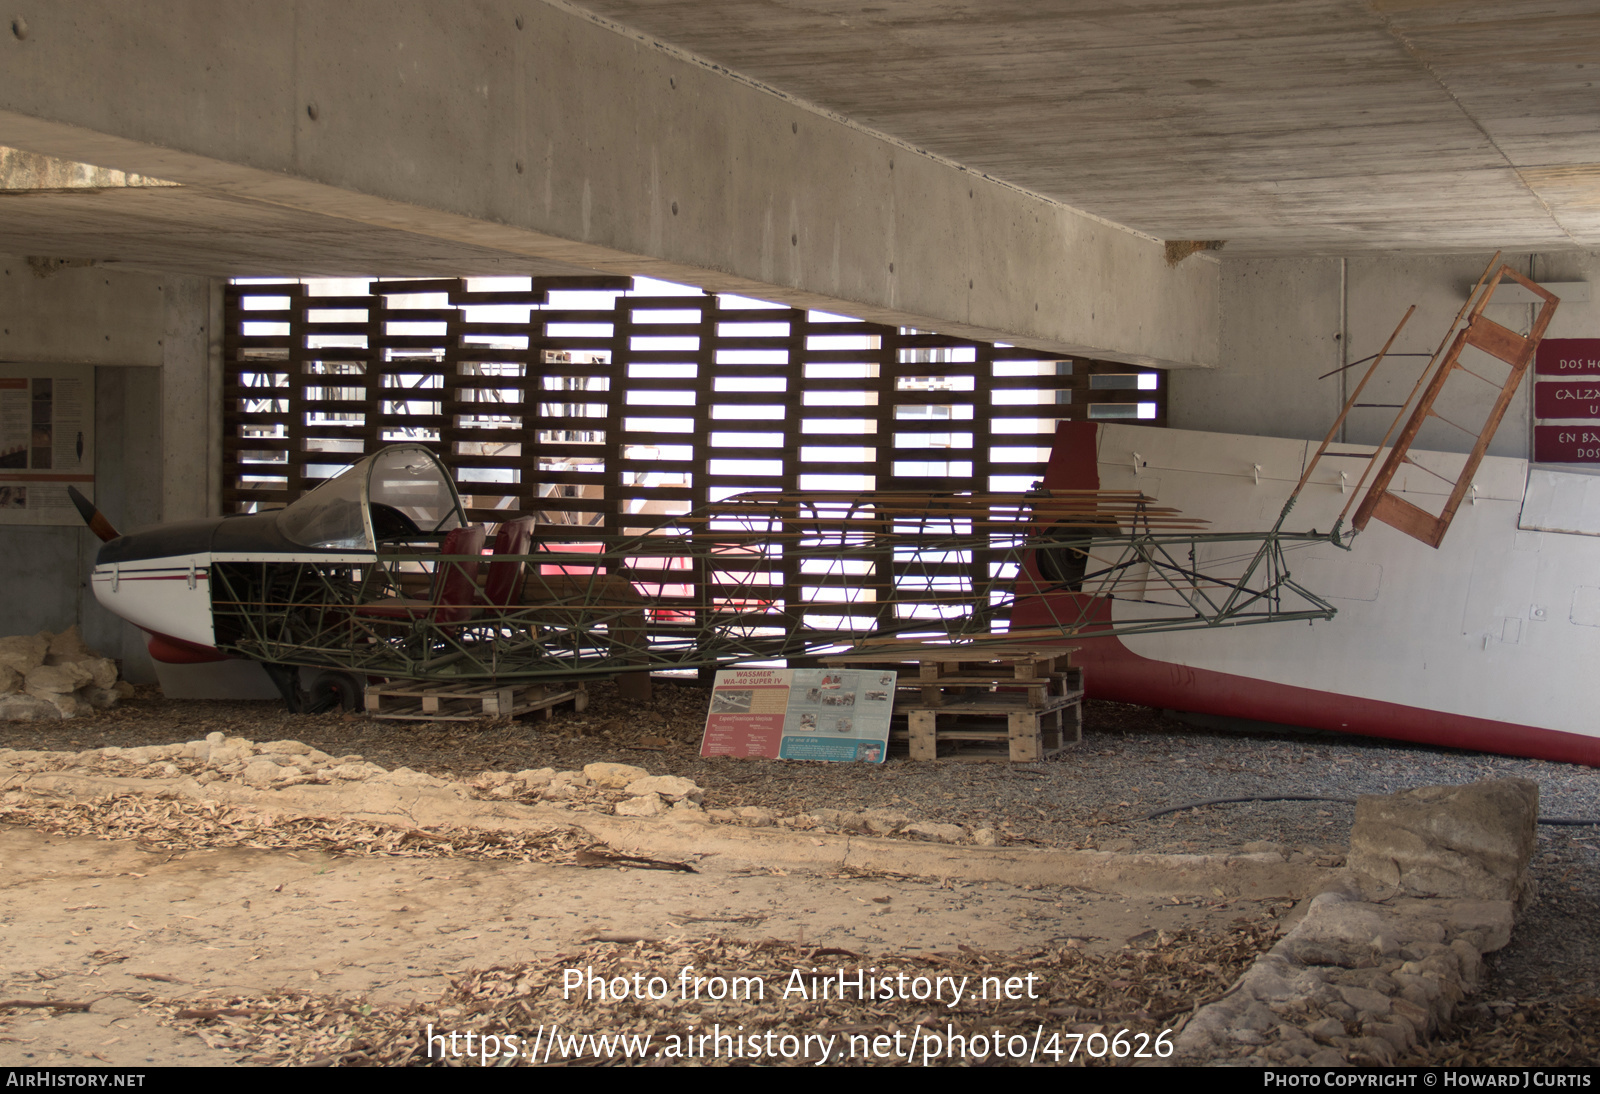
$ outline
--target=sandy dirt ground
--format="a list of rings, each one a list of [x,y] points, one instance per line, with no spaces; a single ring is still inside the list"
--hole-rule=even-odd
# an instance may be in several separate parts
[[[859,876],[706,859],[694,873],[474,861],[448,858],[406,859],[275,850],[156,850],[131,842],[55,836],[6,825],[0,838],[0,1000],[43,999],[91,1004],[87,1011],[14,1010],[0,1015],[0,1063],[15,1065],[221,1065],[238,1061],[201,1023],[173,1021],[171,1000],[202,1008],[211,1000],[284,991],[360,996],[379,1004],[434,1000],[460,970],[547,958],[598,937],[717,937],[797,941],[864,954],[929,952],[971,942],[995,950],[1022,950],[1052,942],[1109,951],[1148,931],[1223,924],[1261,911],[1254,901],[1123,897],[1056,886],[1030,888],[999,882]]]

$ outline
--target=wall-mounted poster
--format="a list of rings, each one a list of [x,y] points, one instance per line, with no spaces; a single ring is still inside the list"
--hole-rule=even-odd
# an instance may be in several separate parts
[[[850,671],[815,669],[736,669],[717,672],[700,754],[810,760],[884,762],[896,681],[895,671]]]
[[[1534,396],[1536,425],[1534,431],[1534,461],[1542,463],[1569,463],[1600,464],[1600,338],[1559,339],[1545,338],[1536,350]]]
[[[93,500],[93,477],[94,368],[88,366],[0,365],[0,524],[75,525],[82,522],[66,491],[72,485]]]

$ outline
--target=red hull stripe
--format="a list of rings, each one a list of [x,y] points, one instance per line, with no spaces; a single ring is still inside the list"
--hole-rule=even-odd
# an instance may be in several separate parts
[[[146,632],[149,636],[147,647],[153,660],[170,664],[193,664],[218,662],[233,659],[213,648],[155,632]]]
[[[1293,686],[1152,660],[1135,654],[1115,638],[1075,638],[1074,664],[1083,665],[1086,696],[1158,707],[1548,760],[1600,766],[1600,739],[1583,735],[1489,720]]]

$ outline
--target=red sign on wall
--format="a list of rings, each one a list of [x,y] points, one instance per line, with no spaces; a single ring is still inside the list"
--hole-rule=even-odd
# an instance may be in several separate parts
[[[1600,419],[1600,377],[1595,380],[1575,382],[1541,381],[1535,383],[1535,416],[1541,419]]]
[[[1593,338],[1579,339],[1558,339],[1546,338],[1541,341],[1536,351],[1535,370],[1538,375],[1574,377],[1600,376],[1600,339]]]
[[[1534,458],[1536,462],[1565,463],[1585,463],[1600,464],[1600,424],[1592,426],[1552,426],[1540,425],[1535,427]]]

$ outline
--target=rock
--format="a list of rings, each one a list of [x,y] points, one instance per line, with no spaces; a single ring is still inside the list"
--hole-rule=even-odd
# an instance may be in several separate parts
[[[257,759],[246,765],[242,774],[243,779],[251,785],[265,787],[283,777],[283,770],[279,765],[263,759]]]
[[[642,795],[630,798],[618,804],[615,808],[615,814],[619,816],[631,816],[642,817],[655,816],[663,811],[663,803],[661,797],[655,793],[647,793]]]
[[[383,782],[398,786],[444,787],[449,785],[447,780],[416,771],[407,767],[400,767],[384,774],[370,776],[369,781]]]
[[[325,773],[330,777],[346,781],[362,781],[385,773],[384,769],[377,765],[362,762],[333,764],[325,769]]]
[[[1469,991],[1476,991],[1482,972],[1482,957],[1478,949],[1465,940],[1459,938],[1451,942],[1451,949],[1456,954],[1461,970],[1462,985]]]
[[[34,669],[43,665],[48,651],[51,636],[46,633],[28,636],[13,636],[0,638],[0,663],[23,675]]]
[[[66,630],[48,639],[47,657],[57,658],[56,663],[101,658],[101,654],[91,648],[84,642],[78,625],[74,624]]]
[[[94,687],[104,689],[112,689],[117,682],[119,674],[115,661],[101,657],[95,657],[74,663],[90,672],[92,677],[91,683]]]
[[[1336,1018],[1328,1017],[1311,1024],[1306,1031],[1309,1035],[1317,1041],[1326,1044],[1332,1043],[1333,1038],[1346,1036],[1346,1031],[1343,1022]]]
[[[1415,895],[1520,901],[1527,890],[1527,868],[1535,848],[1539,797],[1537,784],[1525,779],[1511,778],[1483,781],[1456,787],[1425,787],[1388,796],[1362,796],[1358,801],[1348,860],[1349,869],[1370,888]]]
[[[703,790],[691,780],[677,776],[648,776],[629,783],[626,787],[627,794],[639,796],[649,794],[657,794],[663,801],[674,802],[686,800],[699,800],[703,795]]]
[[[629,765],[614,763],[591,763],[584,767],[583,774],[595,785],[604,789],[622,789],[637,780],[649,777],[649,771]]]
[[[490,791],[503,786],[513,781],[515,777],[508,772],[482,772],[469,781],[468,785],[481,791]]]
[[[966,839],[966,830],[955,824],[919,822],[907,825],[901,833],[914,838],[945,843],[960,843]]]
[[[550,785],[555,773],[554,769],[548,767],[540,769],[525,769],[516,773],[514,778],[528,788],[539,788]]]
[[[1386,1015],[1390,1009],[1390,999],[1377,991],[1357,986],[1341,986],[1337,989],[1345,1002],[1359,1012],[1375,1015]]]
[[[708,814],[696,803],[687,800],[672,804],[667,814],[668,818],[676,823],[683,823],[704,824],[709,823]]]
[[[866,831],[875,835],[885,835],[892,834],[910,823],[910,818],[900,813],[882,808],[873,808],[865,811],[859,815]]]
[[[0,696],[6,695],[21,691],[24,677],[22,673],[6,665],[0,665]]]
[[[264,754],[273,753],[287,755],[303,755],[313,752],[312,747],[300,741],[289,739],[285,739],[262,743],[257,746],[258,751]]]
[[[1409,1023],[1403,1024],[1397,1021],[1371,1021],[1363,1024],[1363,1031],[1368,1035],[1379,1038],[1389,1043],[1397,1054],[1407,1051],[1415,1042],[1415,1034]]]
[[[50,701],[26,694],[12,694],[0,698],[0,721],[60,720],[62,716],[56,705]]]
[[[1412,1029],[1425,1036],[1432,1032],[1435,1024],[1430,1010],[1425,1006],[1421,1006],[1405,998],[1396,998],[1391,1000],[1391,1011],[1396,1018],[1403,1018]]]
[[[80,663],[74,662],[58,665],[40,665],[25,673],[24,689],[29,694],[46,698],[51,694],[67,694],[94,682],[94,674]]]
[[[84,689],[79,693],[90,705],[94,710],[105,710],[114,707],[122,698],[121,694],[115,687],[89,687]]]
[[[754,827],[765,827],[772,826],[774,822],[774,815],[768,810],[762,807],[746,806],[733,811],[734,815],[740,823]]]
[[[1386,1067],[1393,1066],[1396,1060],[1396,1049],[1388,1042],[1375,1036],[1361,1036],[1353,1040],[1350,1050],[1352,1060],[1368,1059]]]
[[[996,835],[992,829],[988,828],[981,828],[976,830],[972,834],[972,840],[974,844],[978,846],[989,847],[996,846],[998,842]]]
[[[75,693],[60,693],[44,692],[39,697],[48,701],[54,705],[63,718],[72,718],[90,713],[93,709],[89,701]]]

